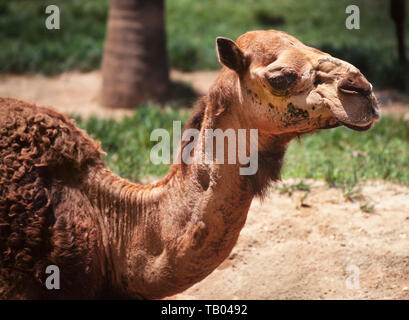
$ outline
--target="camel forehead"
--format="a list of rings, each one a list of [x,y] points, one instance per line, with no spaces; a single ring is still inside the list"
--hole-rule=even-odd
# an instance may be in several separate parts
[[[240,36],[237,40],[238,45],[243,48],[247,48],[256,43],[261,43],[267,47],[269,46],[274,47],[275,44],[279,43],[283,45],[288,44],[294,44],[303,45],[303,43],[296,38],[284,32],[275,30],[257,30],[255,31],[251,31],[247,32]]]
[[[281,31],[271,30],[262,30],[258,31],[251,31],[244,34],[237,39],[236,43],[246,54],[250,55],[254,58],[259,59],[264,65],[276,59],[280,55],[284,55],[284,60],[301,61],[306,59],[310,60],[313,59],[317,59],[321,56],[329,56],[329,55],[319,50],[305,45],[296,38]]]

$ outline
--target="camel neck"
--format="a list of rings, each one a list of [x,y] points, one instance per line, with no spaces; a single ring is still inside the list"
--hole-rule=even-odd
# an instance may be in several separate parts
[[[177,169],[165,184],[156,186],[150,190],[148,196],[151,210],[141,212],[141,223],[136,226],[134,236],[130,245],[133,249],[128,258],[128,270],[132,270],[128,278],[133,279],[129,284],[130,289],[144,298],[160,298],[180,292],[206,277],[229,255],[238,238],[240,231],[244,225],[253,196],[247,191],[241,188],[240,179],[235,180],[222,174],[225,168],[221,168],[216,172],[210,172],[210,179],[209,184],[203,182],[206,174],[193,165],[186,172]]]
[[[137,186],[113,173],[102,161],[97,161],[94,165],[90,166],[86,179],[83,184],[85,193],[86,193],[97,213],[94,217],[94,222],[101,236],[99,247],[95,249],[101,261],[101,272],[110,283],[117,283],[121,280],[121,262],[126,254],[126,242],[130,234],[132,218],[136,216],[137,206],[131,206],[131,200],[137,198]]]
[[[121,283],[127,282],[127,294],[134,297],[159,298],[182,291],[211,273],[230,253],[245,222],[252,195],[242,188],[240,179],[227,178],[226,175],[231,176],[238,168],[222,166],[210,172],[210,180],[207,186],[203,189],[203,180],[207,174],[193,165],[183,172],[180,168],[172,168],[171,172],[156,184],[145,186],[134,184],[116,175],[101,163],[89,172],[86,192],[99,213],[95,219],[97,227],[101,232],[101,247],[97,249],[101,257],[103,268],[102,273],[112,282],[112,286],[119,288]]]
[[[134,235],[129,246],[132,250],[127,257],[127,270],[131,270],[128,275],[130,290],[145,298],[160,298],[181,292],[210,274],[231,252],[245,223],[251,202],[258,191],[254,191],[252,178],[240,175],[240,164],[205,165],[194,163],[190,165],[173,167],[169,175],[145,191],[145,195],[140,197],[147,209],[138,212],[139,223],[135,227]],[[280,150],[260,161],[268,161],[270,166],[277,167],[273,173],[279,172],[284,151]],[[198,145],[199,150],[204,150]]]
[[[101,229],[106,271],[116,287],[123,287],[126,282],[126,294],[135,297],[154,299],[160,298],[181,292],[210,274],[231,252],[245,223],[250,205],[254,196],[259,194],[260,183],[267,185],[266,175],[270,175],[268,179],[277,179],[280,169],[285,147],[276,138],[272,152],[262,152],[258,160],[262,171],[251,177],[240,175],[240,164],[216,164],[204,165],[200,163],[173,166],[170,173],[156,184],[145,186],[134,184],[114,174],[102,163],[94,167],[90,175],[87,192],[100,213],[97,222]],[[205,148],[199,144],[195,148],[195,153],[200,154]],[[204,140],[201,132],[198,142]]]

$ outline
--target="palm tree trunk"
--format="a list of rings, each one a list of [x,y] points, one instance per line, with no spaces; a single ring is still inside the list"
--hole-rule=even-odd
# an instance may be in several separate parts
[[[391,0],[390,4],[390,8],[391,16],[395,23],[396,34],[398,43],[398,51],[399,61],[402,63],[406,63],[407,59],[406,57],[405,40],[404,30],[405,14],[405,0]]]
[[[102,104],[111,107],[125,107],[130,108],[135,107],[142,102],[149,100],[163,100],[169,92],[169,79],[168,62],[166,48],[166,37],[164,23],[164,0],[110,0],[110,5],[102,69]]]

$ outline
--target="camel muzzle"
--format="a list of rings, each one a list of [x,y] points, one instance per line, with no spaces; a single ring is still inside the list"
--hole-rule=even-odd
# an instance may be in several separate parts
[[[337,88],[340,94],[350,95],[361,95],[367,99],[370,105],[370,109],[372,113],[373,121],[378,120],[380,116],[378,104],[373,92],[373,87],[361,73],[353,72],[349,73],[337,83]]]
[[[331,109],[334,115],[340,124],[357,131],[365,131],[371,128],[374,122],[380,118],[380,113],[378,103],[373,91],[372,85],[367,80],[360,72],[350,72],[339,80],[337,84],[338,97],[341,103],[341,106],[332,106]]]

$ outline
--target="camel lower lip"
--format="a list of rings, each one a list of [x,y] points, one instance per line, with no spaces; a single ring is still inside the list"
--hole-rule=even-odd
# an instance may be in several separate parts
[[[360,131],[360,132],[369,130],[372,126],[372,123],[369,124],[365,126],[357,126],[341,122],[339,123],[351,129],[356,131]]]
[[[334,123],[336,124],[331,124],[327,125],[320,129],[328,129],[335,128],[341,125],[341,123]]]

